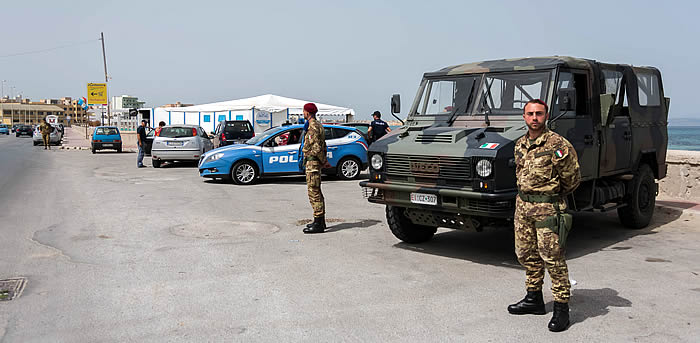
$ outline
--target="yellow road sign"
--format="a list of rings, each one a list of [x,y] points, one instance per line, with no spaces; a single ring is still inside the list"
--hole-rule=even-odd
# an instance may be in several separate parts
[[[88,105],[105,105],[108,103],[107,94],[107,87],[106,83],[87,83],[87,93]]]

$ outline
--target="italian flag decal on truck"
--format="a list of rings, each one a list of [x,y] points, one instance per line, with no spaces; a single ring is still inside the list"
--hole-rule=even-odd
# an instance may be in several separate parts
[[[499,143],[484,143],[478,148],[483,149],[494,149],[499,146]]]

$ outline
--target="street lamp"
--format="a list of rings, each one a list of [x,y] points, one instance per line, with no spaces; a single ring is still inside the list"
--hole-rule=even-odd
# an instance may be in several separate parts
[[[4,98],[4,83],[8,82],[5,80],[3,80],[1,81],[2,85],[2,90],[0,94],[0,99]]]

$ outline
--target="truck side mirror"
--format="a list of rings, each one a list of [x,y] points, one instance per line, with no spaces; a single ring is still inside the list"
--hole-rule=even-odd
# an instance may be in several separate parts
[[[610,111],[615,102],[615,94],[600,94],[600,102],[601,110],[600,108],[601,118],[601,122],[603,126],[607,126],[609,117]]]
[[[557,96],[559,100],[559,108],[560,112],[563,111],[574,111],[576,108],[576,88],[562,88],[558,90]]]
[[[391,100],[391,112],[394,113],[400,113],[401,106],[400,101],[400,95],[398,94],[393,94]]]

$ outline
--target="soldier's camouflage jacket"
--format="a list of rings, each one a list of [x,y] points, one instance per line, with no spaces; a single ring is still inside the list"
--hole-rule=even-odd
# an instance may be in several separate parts
[[[45,122],[42,122],[39,127],[42,134],[43,135],[47,135],[51,133],[52,132],[52,128],[51,125]]]
[[[318,160],[323,167],[327,160],[327,150],[324,130],[320,122],[317,119],[313,118],[309,120],[309,127],[305,134],[303,146],[302,150],[305,160]]]
[[[527,134],[520,138],[515,145],[516,176],[519,191],[528,194],[557,195],[563,197],[576,189],[580,182],[581,177],[577,154],[574,148],[566,139],[554,132],[547,129],[531,144]],[[550,214],[553,210],[553,205],[546,203],[536,204],[536,207],[543,207],[538,211],[533,207],[531,215]]]

